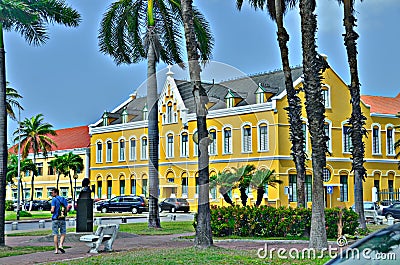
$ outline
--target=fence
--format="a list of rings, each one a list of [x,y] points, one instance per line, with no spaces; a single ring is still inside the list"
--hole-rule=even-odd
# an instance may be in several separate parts
[[[392,202],[396,201],[400,201],[400,190],[396,191],[385,189],[377,191],[378,201]]]

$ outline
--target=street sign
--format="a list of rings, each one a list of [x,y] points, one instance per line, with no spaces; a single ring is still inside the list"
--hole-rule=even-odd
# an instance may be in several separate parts
[[[333,194],[333,186],[327,186],[327,194]]]

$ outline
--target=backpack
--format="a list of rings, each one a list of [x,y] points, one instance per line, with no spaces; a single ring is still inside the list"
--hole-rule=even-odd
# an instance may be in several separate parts
[[[60,202],[60,206],[58,210],[57,217],[58,220],[65,220],[65,218],[67,215],[67,209],[61,202],[58,198],[56,199]]]

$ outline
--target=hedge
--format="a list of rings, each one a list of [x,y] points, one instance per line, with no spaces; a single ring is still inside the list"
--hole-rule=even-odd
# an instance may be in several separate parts
[[[213,235],[221,237],[231,235],[261,237],[285,237],[290,236],[299,237],[304,235],[305,231],[309,231],[311,224],[311,209],[300,208],[282,207],[276,208],[268,206],[262,206],[258,207],[252,206],[241,207],[237,206],[221,207],[211,206],[211,226]],[[347,209],[332,208],[334,209],[325,209],[325,214],[327,234],[328,238],[337,238],[337,226],[339,209],[343,211],[343,234],[347,234],[354,235],[355,231],[358,226],[357,215],[354,211]]]

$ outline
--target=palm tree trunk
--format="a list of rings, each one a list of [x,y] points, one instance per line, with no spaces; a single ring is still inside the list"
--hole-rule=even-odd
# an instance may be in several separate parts
[[[31,185],[31,197],[29,205],[29,212],[32,211],[33,204],[34,192],[34,180],[35,174],[32,170]],[[32,149],[34,149],[34,154],[33,161],[34,166],[36,167],[36,152],[38,151],[35,151],[36,150],[38,149],[34,148]]]
[[[311,230],[309,246],[311,248],[319,249],[328,248],[325,224],[324,205],[323,169],[326,165],[326,150],[327,152],[326,138],[324,130],[324,108],[320,82],[321,80],[320,70],[322,65],[322,62],[316,50],[315,38],[317,27],[317,21],[314,12],[316,5],[316,0],[300,0],[300,7],[302,39],[303,59],[304,86],[306,102],[306,109],[312,146],[313,187],[312,207]]]
[[[263,187],[258,187],[257,190],[257,195],[256,206],[260,206],[263,198],[263,196],[265,192],[265,188]]]
[[[352,127],[351,136],[353,145],[352,152],[352,168],[354,172],[354,192],[355,210],[359,216],[358,222],[359,221],[361,228],[366,229],[366,225],[364,213],[363,196],[363,180],[366,175],[366,170],[364,167],[364,148],[363,137],[365,129],[363,127],[365,124],[366,117],[362,114],[360,103],[360,86],[358,74],[357,57],[357,51],[356,40],[358,39],[358,35],[354,30],[356,20],[353,14],[353,0],[344,0],[344,24],[346,32],[344,39],[349,63],[351,80],[350,90],[352,110],[351,118],[348,120]]]
[[[223,192],[223,197],[226,202],[231,205],[234,206],[234,204],[231,198],[226,191],[224,194]]]
[[[198,160],[199,184],[198,209],[195,245],[199,247],[209,247],[213,245],[211,226],[211,219],[209,197],[209,161],[208,146],[210,142],[208,135],[206,120],[207,111],[206,106],[208,99],[206,92],[202,86],[200,74],[201,70],[199,62],[199,55],[197,49],[197,42],[194,30],[194,28],[192,0],[181,0],[184,28],[189,65],[190,78],[193,88],[193,94],[195,99],[198,134],[199,143],[198,146],[199,153]]]
[[[59,183],[60,175],[62,174],[58,173],[57,176],[56,188],[58,189],[59,187]]]
[[[70,209],[74,210],[74,201],[75,203],[74,196],[73,183],[71,173],[70,175],[70,171],[68,171],[68,175],[70,183],[71,192],[72,204],[72,208]]]
[[[240,195],[243,207],[244,206],[248,205],[247,204],[247,199],[248,197],[246,193],[246,188],[241,188],[239,189],[240,191]]]
[[[149,151],[149,191],[150,195],[149,200],[149,215],[148,226],[152,228],[161,228],[158,207],[158,200],[159,180],[158,175],[159,151],[158,147],[159,143],[158,112],[157,80],[156,77],[156,52],[153,45],[150,45],[147,56],[148,63],[147,64],[147,103],[149,111],[148,122]],[[148,31],[156,30],[152,26]],[[154,32],[149,34],[156,34]]]
[[[7,146],[7,123],[6,100],[6,86],[5,53],[3,35],[3,26],[0,22],[0,102],[1,100],[0,109],[0,152],[1,156],[0,161],[0,246],[5,246],[5,204],[6,188],[7,158],[8,153]]]
[[[288,113],[290,128],[290,137],[292,144],[291,150],[296,169],[297,177],[297,203],[298,207],[306,207],[304,182],[305,184],[305,161],[306,157],[305,152],[305,141],[302,129],[301,110],[301,101],[297,94],[297,93],[293,86],[293,83],[289,61],[289,53],[287,43],[289,40],[289,36],[284,26],[283,19],[283,13],[281,7],[281,0],[275,0],[276,16],[276,22],[278,30],[277,33],[281,56],[283,70],[285,77],[285,86],[287,94],[288,106],[286,109]]]

